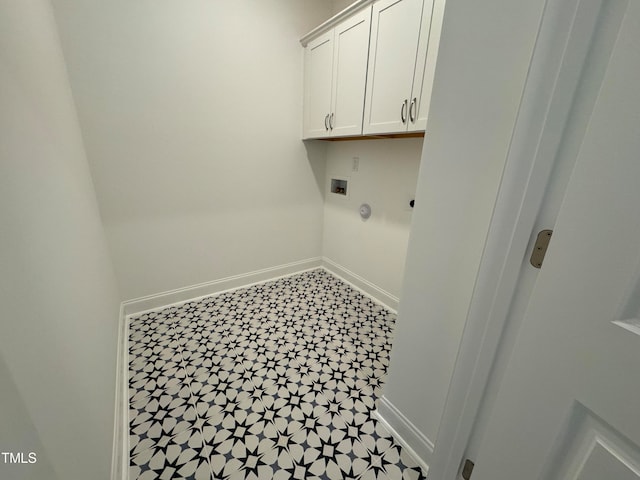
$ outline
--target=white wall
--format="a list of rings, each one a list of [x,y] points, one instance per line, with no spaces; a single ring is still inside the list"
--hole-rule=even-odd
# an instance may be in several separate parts
[[[422,145],[422,138],[394,139],[330,142],[327,147],[326,184],[326,199],[324,213],[323,256],[370,282],[396,298],[400,295],[407,246],[411,224],[412,210],[409,206],[410,199],[414,199]],[[329,193],[331,177],[348,178],[348,197]],[[359,214],[359,206],[363,203],[369,203],[372,209],[372,216],[367,220],[362,220]],[[352,171],[354,157],[358,158],[359,167],[357,172]]]
[[[541,2],[515,3],[504,0],[491,0],[479,3],[472,0],[449,1],[446,7],[428,128],[418,180],[417,200],[409,243],[404,282],[388,379],[383,394],[386,400],[403,414],[418,434],[435,443],[442,413],[503,169],[541,14]]]
[[[112,450],[117,328],[119,299],[84,150],[51,8],[47,0],[33,0],[25,2],[0,2],[0,306],[0,355],[3,397],[0,417],[3,433],[2,451],[32,447],[42,462],[34,468],[23,466],[20,474],[27,478],[50,479],[104,479],[109,477]],[[0,478],[10,478],[11,472],[0,462]],[[11,404],[23,406],[13,410]]]
[[[244,0],[131,1],[53,0],[104,224],[123,298],[129,299],[321,255],[324,167],[322,152],[308,152],[301,140],[303,53],[298,38],[331,16],[332,3],[325,0],[274,0],[267,2]]]
[[[28,462],[30,453],[35,453],[35,463],[30,465],[4,463],[4,458],[0,458],[0,475],[2,479],[21,480],[56,479],[56,475],[43,447],[40,438],[29,413],[1,354],[0,355],[0,400],[2,411],[0,415],[0,451],[13,453],[20,452],[24,453],[24,457]]]
[[[341,11],[353,3],[354,3],[355,0],[333,0],[332,3],[332,13],[335,14]]]

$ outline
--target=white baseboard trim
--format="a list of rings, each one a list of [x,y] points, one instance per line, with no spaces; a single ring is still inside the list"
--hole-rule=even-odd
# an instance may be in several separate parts
[[[223,292],[240,288],[290,275],[322,266],[322,257],[312,258],[232,276],[208,282],[151,295],[129,300],[123,302],[125,315],[137,314],[156,309],[183,303]]]
[[[395,296],[367,280],[326,257],[322,257],[322,267],[331,273],[337,276],[355,288],[395,313],[397,313],[399,302],[399,298]]]
[[[128,410],[128,364],[127,360],[128,344],[128,324],[125,311],[124,304],[121,304],[118,325],[117,351],[116,370],[116,388],[115,403],[113,448],[112,457],[111,480],[128,480],[129,453]]]
[[[393,436],[424,470],[426,473],[433,454],[434,444],[414,425],[383,395],[379,401],[378,409],[373,414],[390,432]]]

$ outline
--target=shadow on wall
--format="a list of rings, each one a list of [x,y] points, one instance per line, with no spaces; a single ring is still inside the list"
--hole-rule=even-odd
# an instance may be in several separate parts
[[[312,140],[308,141],[303,141],[307,154],[307,159],[314,176],[315,182],[321,194],[324,201],[326,198],[325,179],[327,146],[325,142],[319,141]]]
[[[49,479],[54,480],[58,478],[46,456],[38,434],[26,409],[23,400],[7,367],[1,352],[0,355],[0,421],[0,479],[24,480]]]

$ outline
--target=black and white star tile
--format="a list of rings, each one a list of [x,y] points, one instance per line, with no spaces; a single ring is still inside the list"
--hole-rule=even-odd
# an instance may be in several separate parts
[[[396,316],[324,270],[318,269],[129,318],[129,398],[130,480],[172,479],[217,480],[418,480],[426,477],[418,465],[372,415],[385,380]]]

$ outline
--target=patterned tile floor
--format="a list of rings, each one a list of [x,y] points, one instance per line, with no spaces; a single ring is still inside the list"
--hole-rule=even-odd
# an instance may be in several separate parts
[[[395,318],[393,314],[323,270],[318,269],[130,318],[129,371],[130,479],[212,479],[216,480],[319,479],[406,480],[425,479],[423,472],[372,416],[387,369]]]

